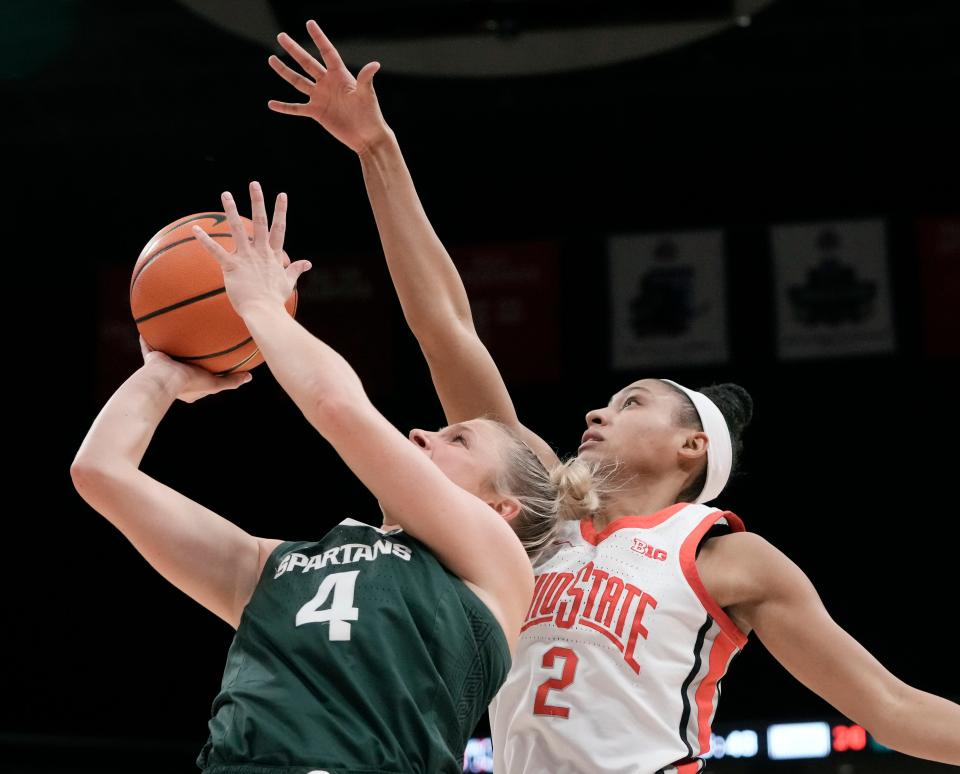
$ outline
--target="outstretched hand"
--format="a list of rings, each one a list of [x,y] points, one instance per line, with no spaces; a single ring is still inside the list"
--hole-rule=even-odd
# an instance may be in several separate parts
[[[268,63],[282,78],[308,99],[307,103],[293,103],[270,100],[267,105],[273,111],[286,114],[307,116],[314,119],[336,138],[358,153],[362,153],[375,141],[389,131],[381,113],[372,83],[373,77],[380,67],[378,62],[370,62],[362,68],[356,78],[349,72],[336,49],[314,20],[306,22],[307,31],[319,50],[323,63],[319,62],[286,33],[280,33],[277,40],[287,53],[302,67],[308,78],[286,65],[275,55],[269,56]]]
[[[229,389],[234,389],[252,380],[252,375],[247,372],[227,374],[222,376],[215,375],[200,367],[175,360],[164,353],[151,348],[141,335],[139,341],[145,369],[158,374],[163,374],[161,378],[175,380],[178,390],[177,399],[191,404],[201,398]]]
[[[294,291],[299,275],[311,268],[311,264],[304,260],[291,263],[283,249],[286,221],[287,197],[283,192],[277,197],[272,227],[268,222],[262,189],[255,180],[249,186],[254,234],[252,240],[248,238],[231,192],[223,192],[221,199],[234,240],[235,250],[231,253],[196,225],[192,231],[200,243],[219,264],[223,271],[226,293],[237,314],[243,317],[247,311],[257,306],[283,307]]]

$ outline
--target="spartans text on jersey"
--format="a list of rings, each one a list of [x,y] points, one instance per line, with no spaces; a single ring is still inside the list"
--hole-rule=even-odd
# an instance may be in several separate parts
[[[411,549],[404,545],[382,539],[371,545],[352,543],[342,545],[311,556],[296,552],[292,552],[284,556],[278,565],[274,578],[298,568],[304,573],[331,565],[344,565],[362,561],[373,561],[382,556],[393,556],[406,561],[411,559]]]

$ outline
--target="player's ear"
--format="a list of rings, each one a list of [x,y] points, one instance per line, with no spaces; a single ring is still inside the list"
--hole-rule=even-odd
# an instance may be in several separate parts
[[[707,453],[709,442],[708,437],[704,431],[696,431],[687,434],[678,452],[679,456],[688,461],[693,461],[705,456]]]
[[[512,521],[520,513],[521,507],[519,501],[511,497],[500,497],[495,500],[487,502],[491,507],[508,522]]]

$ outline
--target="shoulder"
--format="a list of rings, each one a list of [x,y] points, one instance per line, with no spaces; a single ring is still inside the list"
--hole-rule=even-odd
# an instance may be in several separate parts
[[[801,579],[809,583],[802,572],[782,551],[758,534],[747,532],[735,532],[705,540],[696,561],[698,570],[705,585],[720,605],[725,608],[759,602],[790,589]]]
[[[772,556],[774,552],[779,553],[777,549],[763,537],[755,533],[743,531],[744,532],[733,532],[709,538],[703,544],[700,554],[702,557],[707,554],[729,560],[734,560],[738,558],[755,561]]]

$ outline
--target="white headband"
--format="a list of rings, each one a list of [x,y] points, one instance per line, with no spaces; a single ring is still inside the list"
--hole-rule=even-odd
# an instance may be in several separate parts
[[[668,379],[660,379],[664,382],[676,387],[688,396],[693,403],[699,415],[701,423],[709,441],[707,452],[707,474],[703,489],[694,502],[705,503],[717,497],[728,482],[732,467],[733,450],[728,426],[722,414],[714,402],[704,394],[687,388]]]

